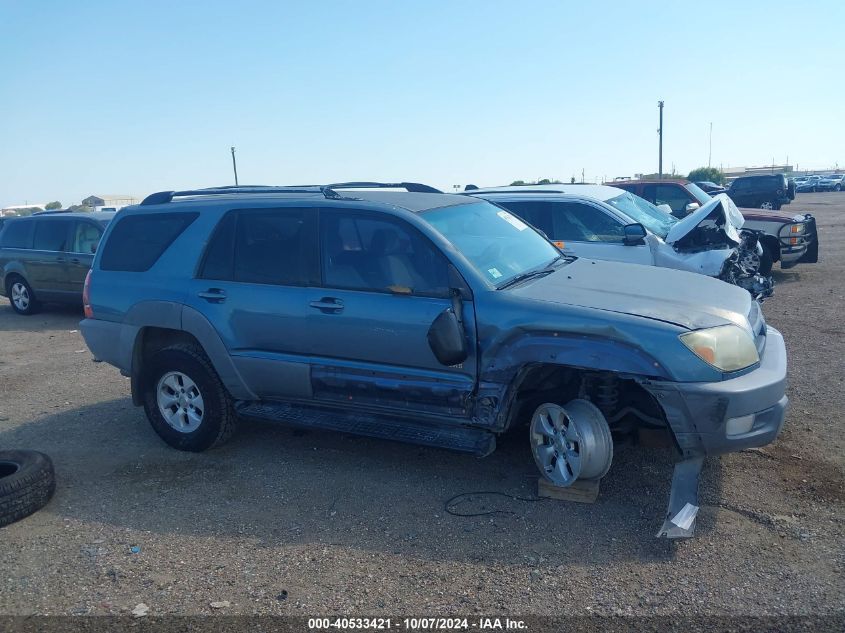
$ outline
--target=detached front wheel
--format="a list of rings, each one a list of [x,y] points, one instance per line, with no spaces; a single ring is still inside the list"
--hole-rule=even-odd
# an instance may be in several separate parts
[[[609,471],[613,455],[613,445],[611,433],[605,417],[595,405],[585,399],[575,399],[563,406],[552,403],[541,404],[532,416],[530,427],[530,440],[532,453],[536,464],[543,476],[556,485],[565,487],[571,485],[578,479],[599,479]]]
[[[143,396],[145,413],[156,433],[170,446],[185,451],[200,452],[222,443],[231,436],[235,427],[235,416],[231,398],[202,349],[196,346],[180,344],[157,351],[147,362],[143,383]]]

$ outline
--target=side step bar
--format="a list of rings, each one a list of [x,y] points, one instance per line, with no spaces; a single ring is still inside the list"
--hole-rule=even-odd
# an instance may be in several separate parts
[[[468,453],[481,457],[488,455],[495,449],[495,435],[485,430],[462,426],[452,426],[423,423],[410,420],[362,414],[341,410],[320,409],[273,402],[238,402],[235,406],[237,414],[243,417],[283,423],[304,428],[325,430],[410,443]]]

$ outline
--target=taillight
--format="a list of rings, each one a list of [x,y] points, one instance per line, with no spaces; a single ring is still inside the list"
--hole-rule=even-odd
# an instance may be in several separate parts
[[[87,318],[93,318],[93,311],[90,304],[90,286],[92,275],[92,270],[89,269],[85,279],[82,298],[83,300],[84,316]]]

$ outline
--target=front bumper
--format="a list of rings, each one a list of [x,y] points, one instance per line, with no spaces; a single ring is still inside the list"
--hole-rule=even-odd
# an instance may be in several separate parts
[[[684,458],[675,465],[667,513],[656,536],[672,539],[693,537],[699,508],[698,481],[704,457],[769,444],[778,436],[784,423],[788,402],[785,392],[786,386],[787,356],[783,337],[776,329],[768,327],[766,334],[766,345],[758,368],[740,377],[713,383],[681,383],[655,382],[642,385],[658,399]]]
[[[654,395],[662,407],[666,418],[684,458],[726,453],[769,444],[777,437],[784,423],[788,401],[785,394],[786,386],[787,358],[783,337],[776,329],[769,327],[766,333],[766,345],[758,368],[740,377],[712,383],[649,382],[642,385]]]

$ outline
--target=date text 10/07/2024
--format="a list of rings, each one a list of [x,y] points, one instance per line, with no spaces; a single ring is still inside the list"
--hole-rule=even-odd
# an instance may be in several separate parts
[[[390,630],[395,629],[416,631],[429,630],[527,630],[527,625],[523,620],[517,619],[492,617],[484,617],[472,620],[465,618],[403,618],[399,619],[385,618],[308,618],[308,630]]]

